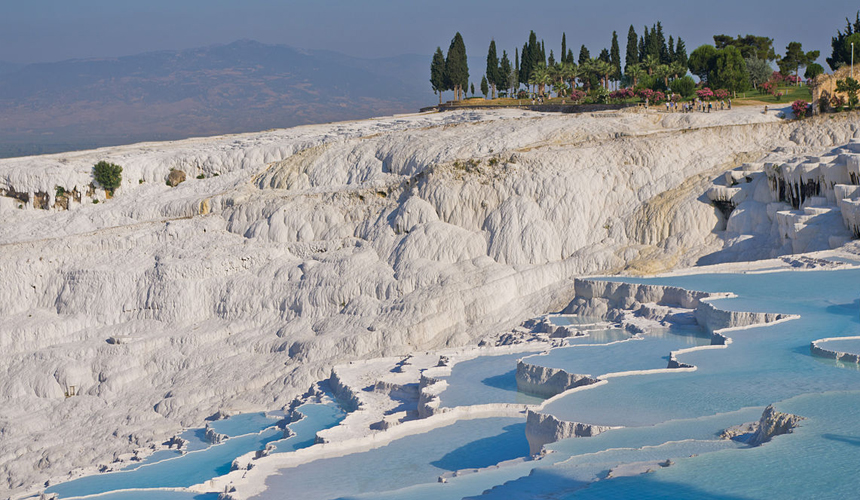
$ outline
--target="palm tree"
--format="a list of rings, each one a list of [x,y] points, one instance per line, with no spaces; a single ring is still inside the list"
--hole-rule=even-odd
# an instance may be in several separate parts
[[[545,87],[547,84],[552,82],[549,71],[546,67],[542,65],[538,65],[532,72],[530,76],[529,83],[538,86],[538,95],[543,96]]]
[[[640,64],[632,64],[627,66],[626,71],[626,76],[632,79],[634,88],[637,84],[639,79],[646,73]]]
[[[671,69],[669,65],[661,64],[654,68],[654,73],[658,78],[662,78],[667,89],[668,87],[668,79],[671,74]]]
[[[566,81],[570,81],[571,89],[572,91],[575,87],[575,79],[577,75],[577,68],[575,64],[571,63],[561,63],[559,67],[559,77],[562,82]]]
[[[595,58],[590,61],[591,68],[593,73],[597,75],[601,79],[601,84],[604,88],[608,88],[609,75],[612,71],[611,63]]]
[[[653,71],[660,65],[660,60],[658,56],[652,54],[647,56],[646,56],[642,63],[647,70],[649,76],[653,75]]]
[[[679,61],[676,61],[670,64],[671,74],[673,74],[675,79],[686,75],[687,71],[687,65]]]
[[[559,62],[548,67],[547,71],[549,79],[552,83],[552,87],[556,90],[557,97],[561,97],[562,87],[559,82],[563,82],[561,75],[561,66]]]
[[[583,86],[586,91],[590,90],[590,84],[591,76],[594,72],[594,59],[586,59],[580,65],[578,69],[578,76]]]

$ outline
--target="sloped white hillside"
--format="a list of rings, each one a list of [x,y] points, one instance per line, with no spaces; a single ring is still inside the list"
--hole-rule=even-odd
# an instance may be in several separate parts
[[[327,375],[335,362],[464,344],[570,302],[574,277],[592,273],[655,272],[690,265],[725,246],[715,231],[727,223],[704,195],[712,180],[726,170],[760,158],[777,147],[802,152],[847,142],[854,134],[854,118],[787,123],[752,109],[710,114],[602,113],[590,115],[541,114],[515,111],[445,113],[313,126],[264,133],[146,144],[0,161],[0,332],[0,492],[30,490],[73,469],[111,462],[117,455],[165,438],[221,410],[279,407]],[[123,185],[110,200],[92,183],[91,165],[102,159],[123,165]],[[171,169],[184,170],[188,180],[173,189],[164,183]],[[72,195],[57,200],[57,185]],[[73,385],[77,396],[65,398]]]

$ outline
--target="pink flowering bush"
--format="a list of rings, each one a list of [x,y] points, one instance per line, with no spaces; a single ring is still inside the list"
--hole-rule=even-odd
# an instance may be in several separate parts
[[[784,96],[784,92],[780,91],[778,91],[773,94],[776,100],[776,101],[780,101],[783,96]]]
[[[719,89],[713,92],[716,99],[721,100],[728,98],[730,94],[727,90],[723,89]]]
[[[807,114],[809,105],[805,100],[796,100],[791,104],[792,110],[797,118],[800,119],[804,118]]]
[[[576,103],[577,102],[581,101],[585,98],[586,94],[583,90],[575,89],[570,92],[570,97],[571,101]]]
[[[649,88],[643,88],[639,90],[638,89],[637,93],[640,98],[644,101],[647,100],[651,101],[654,94],[653,90]]]
[[[629,88],[624,88],[611,92],[609,95],[610,98],[614,100],[622,100],[631,98],[635,96],[633,89]]]
[[[713,98],[715,97],[714,93],[710,88],[706,87],[704,88],[696,91],[698,98],[704,100],[708,101]]]
[[[778,71],[774,71],[771,76],[771,80],[777,82],[777,84],[786,81],[786,76],[785,76]]]
[[[652,102],[656,103],[660,103],[666,100],[666,95],[662,92],[658,91],[654,91],[651,97]]]

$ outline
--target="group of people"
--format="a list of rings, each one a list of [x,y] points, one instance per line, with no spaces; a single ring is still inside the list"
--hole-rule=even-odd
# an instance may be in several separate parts
[[[730,99],[717,101],[704,101],[698,98],[695,101],[687,103],[683,103],[681,107],[682,112],[687,113],[696,111],[697,112],[709,113],[716,110],[732,110],[732,100]],[[666,101],[666,112],[676,112],[678,109],[678,102]]]

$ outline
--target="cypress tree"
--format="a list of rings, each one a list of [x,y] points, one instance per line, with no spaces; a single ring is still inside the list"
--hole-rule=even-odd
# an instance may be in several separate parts
[[[611,63],[611,59],[609,51],[605,48],[603,48],[599,54],[598,59],[599,60],[604,62]]]
[[[679,37],[677,40],[677,44],[674,52],[675,56],[675,61],[682,64],[686,67],[688,63],[688,58],[686,49],[684,41]]]
[[[660,58],[661,64],[667,64],[671,63],[668,52],[666,39],[663,30],[661,23],[658,21],[656,25],[655,34],[654,36],[655,40],[655,45],[657,49],[657,53]]]
[[[507,90],[513,85],[512,78],[512,67],[506,51],[503,50],[503,54],[500,62],[498,84],[499,88]]]
[[[639,62],[638,53],[638,44],[637,46],[638,37],[632,24],[629,28],[628,33],[625,60],[625,74],[630,66]]]
[[[565,59],[567,54],[566,39],[566,34],[563,32],[561,44],[561,53],[560,51],[561,62],[567,62]]]
[[[575,64],[575,61],[574,56],[572,52],[572,49],[568,49],[567,56],[566,56],[568,64],[572,64],[571,65]]]
[[[675,48],[673,36],[669,35],[668,46],[668,63],[672,63],[676,61],[675,52]]]
[[[482,81],[481,79],[480,87],[481,91],[485,98],[488,96],[489,89],[488,84],[486,77],[487,76],[482,76]]]
[[[556,62],[554,56],[552,49],[551,48],[549,57],[547,61],[547,66],[550,67],[554,66]]]
[[[527,73],[529,65],[528,62],[528,45],[524,43],[523,48],[520,54],[520,63],[519,67],[518,78],[520,82],[527,82],[528,80]]]
[[[540,60],[539,58],[538,64],[542,66],[546,66],[546,59],[545,45],[543,40],[541,40],[540,51]]]
[[[442,92],[447,89],[447,79],[445,73],[446,60],[440,46],[439,48],[438,46],[431,63],[431,74],[430,81],[434,92],[439,94],[440,106],[442,103]]]
[[[491,98],[495,100],[497,87],[499,80],[499,73],[498,69],[499,65],[499,60],[497,54],[495,41],[491,40],[486,61],[486,68],[485,73],[487,80],[491,87]]]
[[[587,49],[585,45],[582,45],[580,51],[578,60],[578,64],[581,65],[585,63],[590,60],[590,53],[588,49]]]
[[[537,41],[535,32],[531,30],[528,45],[528,66],[524,69],[526,80],[527,81],[535,67],[536,67],[540,51],[540,46]]]
[[[639,39],[638,48],[638,62],[642,63],[646,56],[646,50],[645,35],[641,35]],[[647,35],[647,25],[645,29]]]
[[[611,76],[613,80],[619,80],[621,76],[621,63],[620,50],[617,33],[616,31],[613,31],[610,54],[610,62],[612,66],[612,72]]]
[[[457,32],[451,42],[446,59],[446,74],[448,78],[448,88],[455,91],[456,99],[459,100],[463,96],[468,85],[469,77],[467,59],[465,46],[461,34]]]
[[[515,47],[515,55],[514,59],[515,67],[515,74],[513,75],[516,81],[512,82],[512,85],[515,90],[518,90],[519,86],[520,76],[520,65],[518,49]]]

